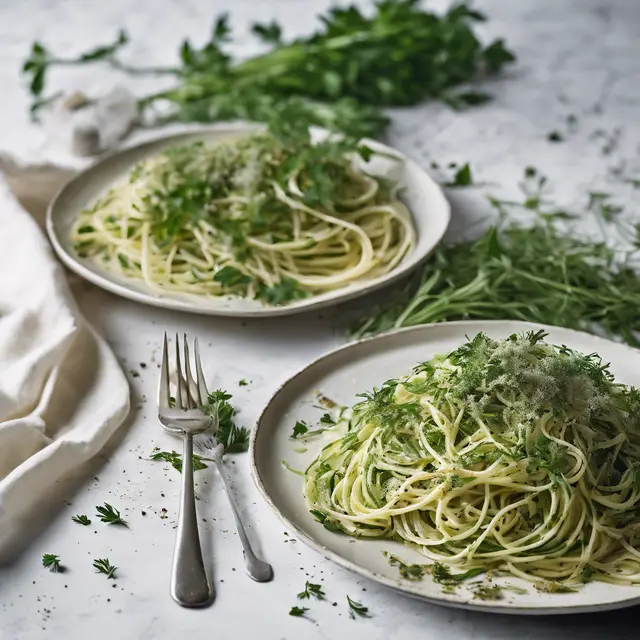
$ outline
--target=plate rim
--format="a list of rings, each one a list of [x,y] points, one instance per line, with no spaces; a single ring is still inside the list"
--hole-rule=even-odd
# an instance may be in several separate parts
[[[482,601],[460,601],[435,597],[414,591],[410,582],[395,581],[377,573],[339,555],[308,535],[282,513],[271,497],[261,478],[256,455],[258,434],[263,423],[267,412],[273,403],[286,387],[309,369],[341,353],[365,344],[384,340],[400,334],[415,333],[443,326],[475,326],[491,324],[498,327],[516,323],[525,329],[547,329],[560,330],[581,336],[586,336],[604,344],[613,342],[631,352],[637,358],[640,354],[640,350],[624,343],[617,343],[609,339],[584,331],[539,323],[514,320],[461,320],[441,323],[431,323],[398,329],[373,336],[365,337],[336,347],[316,357],[282,382],[270,396],[260,413],[251,434],[249,450],[251,477],[261,496],[283,524],[292,529],[302,542],[328,560],[350,571],[403,595],[432,604],[477,612],[496,613],[508,615],[567,615],[602,612],[627,608],[640,604],[640,585],[637,597],[600,604],[592,604],[549,607],[549,606],[537,607],[524,605],[504,605],[486,604]]]
[[[223,122],[164,133],[152,138],[105,153],[98,160],[82,170],[61,186],[47,207],[45,225],[47,235],[57,257],[67,268],[83,279],[104,290],[127,299],[149,306],[208,316],[250,318],[271,318],[300,314],[342,304],[372,293],[408,277],[421,267],[441,242],[450,226],[452,214],[451,205],[442,188],[430,174],[406,154],[380,141],[363,138],[365,142],[384,147],[385,151],[397,154],[404,162],[418,170],[433,187],[442,205],[442,230],[430,249],[412,263],[398,265],[389,273],[350,288],[337,289],[332,296],[325,299],[314,296],[289,305],[249,309],[219,308],[197,305],[196,300],[192,301],[135,290],[109,277],[108,272],[100,273],[92,270],[66,249],[64,243],[56,231],[55,221],[63,216],[55,212],[66,193],[116,157],[184,137],[205,135],[213,133],[239,133],[258,129],[260,124],[246,122]],[[415,213],[409,212],[415,225]]]

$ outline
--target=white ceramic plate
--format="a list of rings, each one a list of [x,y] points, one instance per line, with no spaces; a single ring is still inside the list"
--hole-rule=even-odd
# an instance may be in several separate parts
[[[347,345],[320,358],[287,381],[274,395],[260,417],[251,445],[252,472],[257,486],[267,501],[288,526],[292,527],[303,541],[329,559],[366,577],[414,597],[451,606],[504,613],[548,614],[571,613],[622,608],[640,603],[640,587],[610,585],[596,582],[587,584],[578,593],[560,594],[545,594],[537,592],[530,583],[516,578],[507,578],[496,581],[527,589],[527,596],[505,592],[505,600],[491,601],[474,600],[471,592],[464,586],[449,594],[427,576],[417,582],[402,580],[396,567],[390,567],[382,551],[396,554],[406,562],[424,563],[425,559],[404,544],[388,540],[360,540],[329,532],[310,515],[302,493],[303,478],[284,468],[283,459],[294,469],[305,470],[328,440],[320,436],[316,442],[307,442],[308,450],[303,453],[295,452],[302,444],[289,438],[296,420],[304,420],[316,425],[321,413],[313,404],[317,391],[343,405],[351,405],[356,400],[355,395],[379,385],[388,379],[406,374],[418,363],[440,353],[447,353],[482,331],[491,337],[500,338],[524,330],[544,328],[549,334],[548,340],[587,353],[597,352],[608,361],[617,380],[628,385],[640,386],[640,351],[587,334],[565,329],[512,321],[476,321],[447,323],[413,328]]]
[[[412,214],[417,234],[417,244],[413,251],[390,273],[374,279],[361,281],[344,288],[308,298],[280,307],[266,307],[259,301],[228,297],[213,299],[190,294],[168,293],[160,294],[150,291],[142,281],[131,280],[105,270],[88,259],[79,258],[70,238],[70,230],[79,213],[90,205],[116,182],[126,175],[137,162],[160,153],[166,147],[195,140],[216,141],[245,134],[257,127],[246,125],[217,125],[169,136],[116,152],[78,175],[63,187],[50,206],[47,215],[47,230],[55,251],[66,266],[87,280],[109,291],[145,304],[202,314],[233,316],[278,316],[314,309],[345,301],[375,290],[405,276],[423,261],[441,240],[449,224],[450,208],[439,186],[415,163],[388,146],[372,141],[366,143],[373,149],[400,158],[396,160],[377,156],[366,167],[371,173],[392,178],[404,185],[402,198]]]

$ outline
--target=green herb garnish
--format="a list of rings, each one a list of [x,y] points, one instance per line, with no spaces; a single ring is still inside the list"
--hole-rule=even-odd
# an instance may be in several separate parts
[[[301,287],[301,286],[296,280],[289,278],[284,278],[277,284],[270,287],[263,284],[259,283],[256,290],[256,298],[264,301],[273,306],[279,306],[292,301],[305,298],[309,296],[309,292]]]
[[[115,579],[115,573],[118,567],[111,565],[110,560],[106,559],[94,559],[93,563],[93,567],[96,569],[97,573],[101,573],[106,575],[108,579]]]
[[[290,610],[289,615],[292,616],[299,617],[303,617],[309,609],[305,607],[303,607],[293,606]]]
[[[311,583],[307,580],[306,582],[304,591],[298,593],[297,597],[300,599],[309,599],[313,596],[315,598],[319,600],[324,600],[326,595],[322,588],[322,585],[318,584]]]
[[[219,282],[223,287],[232,288],[249,284],[252,280],[251,276],[245,274],[235,267],[229,266],[225,266],[214,274],[214,281]]]
[[[307,423],[303,421],[296,421],[295,426],[294,424],[292,435],[290,436],[292,439],[296,439],[308,433],[309,429]]]
[[[60,564],[60,559],[58,555],[52,554],[44,554],[42,557],[42,561],[43,567],[48,568],[52,572],[56,573],[61,572],[62,568]]]
[[[75,522],[82,525],[87,526],[91,524],[91,520],[85,515],[76,515],[71,518],[73,522]]]
[[[248,386],[249,382],[245,379],[243,377],[238,383],[239,386]]]
[[[344,530],[342,526],[337,522],[329,516],[328,512],[319,509],[310,510],[310,512],[313,515],[317,522],[321,523],[328,530],[332,532],[343,532]]]
[[[245,452],[249,447],[250,434],[249,430],[243,427],[238,427],[233,420],[236,411],[229,401],[232,397],[232,395],[222,390],[217,390],[209,394],[208,403],[201,408],[209,415],[212,416],[217,427],[215,434],[218,443],[223,445],[225,453]]]
[[[467,163],[457,170],[454,176],[452,181],[446,184],[446,186],[451,187],[465,187],[473,185],[473,180],[470,165]]]
[[[101,521],[109,524],[113,524],[118,525],[127,526],[127,523],[120,517],[120,512],[109,504],[105,502],[104,506],[96,506],[97,516]]]
[[[178,472],[182,473],[182,455],[173,450],[171,452],[155,450],[150,454],[150,459],[155,460],[162,460],[171,464]],[[194,453],[193,458],[193,467],[194,471],[205,469],[207,466],[203,461],[205,458]]]
[[[369,617],[368,608],[362,604],[353,600],[347,595],[347,599],[349,607],[349,614],[352,619],[356,619],[357,616],[362,617]]]

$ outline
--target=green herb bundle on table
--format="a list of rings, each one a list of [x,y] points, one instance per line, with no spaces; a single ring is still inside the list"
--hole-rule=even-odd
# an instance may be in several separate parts
[[[87,64],[102,60],[127,73],[151,73],[175,76],[176,86],[139,99],[140,110],[144,116],[160,103],[171,104],[170,120],[205,122],[228,120],[272,121],[286,114],[308,124],[315,124],[356,136],[373,136],[381,134],[388,123],[383,107],[414,105],[425,99],[441,99],[456,108],[478,105],[490,99],[488,94],[468,87],[488,76],[496,74],[516,59],[499,38],[484,46],[475,33],[475,24],[487,18],[464,3],[457,4],[441,15],[423,10],[417,0],[380,0],[371,15],[364,15],[355,5],[344,8],[333,7],[320,17],[321,28],[309,36],[285,41],[278,23],[252,25],[253,33],[272,49],[238,63],[226,51],[231,39],[231,29],[226,14],[216,19],[209,42],[200,48],[185,39],[180,50],[180,65],[173,68],[135,68],[123,64],[117,56],[130,39],[123,29],[113,43],[97,47],[71,59],[57,57],[38,42],[34,43],[29,57],[23,65],[33,99],[32,109],[34,113],[51,100],[45,94],[47,71],[54,66]]]

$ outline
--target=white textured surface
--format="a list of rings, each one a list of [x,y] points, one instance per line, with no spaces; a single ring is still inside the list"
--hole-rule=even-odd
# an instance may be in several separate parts
[[[86,478],[64,496],[72,506],[55,501],[45,517],[49,522],[10,566],[0,569],[0,639],[5,640],[37,640],[41,638],[117,638],[139,640],[191,637],[293,639],[303,634],[311,638],[424,639],[566,640],[637,637],[636,611],[558,619],[503,618],[424,605],[390,593],[337,568],[297,543],[288,542],[280,523],[260,499],[248,476],[247,457],[237,457],[232,469],[242,505],[276,574],[273,584],[254,584],[245,576],[231,515],[216,477],[205,471],[200,486],[204,541],[213,559],[218,600],[205,611],[185,611],[172,604],[167,591],[177,505],[178,473],[145,459],[153,445],[176,446],[154,423],[152,403],[161,330],[198,332],[204,342],[208,376],[234,393],[244,424],[251,425],[269,395],[285,377],[325,350],[343,341],[341,326],[333,314],[261,322],[206,319],[146,308],[111,296],[85,284],[74,290],[85,314],[102,330],[127,369],[141,374],[130,379],[137,409],[107,458],[88,469]],[[505,35],[519,56],[519,64],[488,88],[496,97],[489,106],[459,114],[436,104],[395,112],[390,142],[428,167],[428,160],[472,162],[477,177],[496,191],[512,192],[524,166],[536,165],[551,177],[560,200],[571,205],[584,200],[587,189],[607,189],[632,202],[634,193],[609,172],[624,161],[626,174],[638,174],[640,71],[636,60],[640,4],[635,0],[486,0],[475,3],[492,17],[484,29],[488,35]],[[69,158],[45,143],[42,132],[27,121],[28,98],[16,73],[34,37],[58,52],[71,54],[112,38],[118,26],[127,26],[134,42],[127,54],[140,63],[171,63],[181,37],[205,38],[214,12],[230,8],[239,31],[238,54],[252,51],[245,31],[250,20],[281,19],[288,35],[312,29],[314,13],[328,3],[312,0],[209,2],[202,0],[108,0],[32,0],[20,3],[0,2],[0,85],[2,89],[0,147],[28,163],[49,159],[69,162]],[[79,86],[88,91],[106,91],[121,76],[98,66],[52,73],[50,88]],[[94,505],[107,501],[122,509],[131,526],[127,531],[96,523],[84,529],[69,520],[72,513],[94,514]],[[330,601],[311,605],[313,622],[286,615],[308,576],[324,583]],[[454,193],[454,233],[467,227],[462,211],[484,212],[483,189]],[[92,571],[91,558],[108,556],[120,569],[116,587]],[[346,593],[370,606],[372,619],[351,621],[346,614]],[[546,134],[553,129],[564,130],[567,114],[578,116],[577,130],[562,144],[547,143]],[[70,571],[51,575],[40,566],[42,553],[58,553]],[[609,135],[621,129],[619,145],[607,156],[601,130]],[[155,88],[153,81],[136,79],[131,85],[142,93]],[[253,382],[247,387],[236,386],[243,376]],[[159,519],[160,508],[168,508],[169,518]]]

